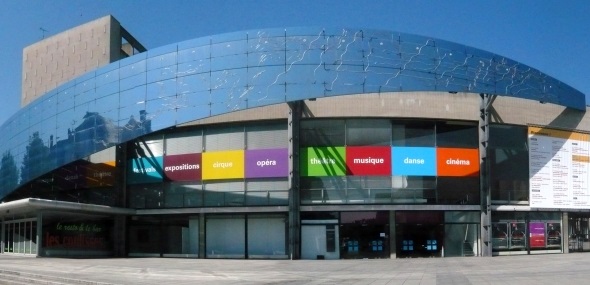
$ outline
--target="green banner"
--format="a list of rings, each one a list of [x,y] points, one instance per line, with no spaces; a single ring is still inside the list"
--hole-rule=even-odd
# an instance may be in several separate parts
[[[300,166],[301,176],[346,176],[346,156],[345,147],[310,147],[300,149]]]

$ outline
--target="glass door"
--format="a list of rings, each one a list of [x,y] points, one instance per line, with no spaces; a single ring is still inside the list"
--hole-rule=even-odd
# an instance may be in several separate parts
[[[340,237],[341,257],[346,259],[367,258],[389,258],[390,254],[389,245],[389,212],[385,211],[377,212],[341,212]]]
[[[396,257],[441,257],[444,237],[444,212],[440,211],[398,211],[396,214]]]

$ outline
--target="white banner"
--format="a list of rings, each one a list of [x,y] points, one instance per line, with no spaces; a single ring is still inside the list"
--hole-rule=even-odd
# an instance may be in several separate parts
[[[568,208],[577,209],[590,208],[590,191],[589,187],[590,173],[590,135],[580,133],[535,127],[529,127],[528,131],[529,153],[529,198],[531,207],[540,208]]]

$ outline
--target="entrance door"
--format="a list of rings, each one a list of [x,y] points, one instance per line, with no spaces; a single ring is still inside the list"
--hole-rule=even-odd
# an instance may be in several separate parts
[[[340,259],[339,247],[337,243],[339,239],[338,235],[339,233],[337,224],[318,224],[314,225],[301,225],[301,259]]]
[[[341,212],[341,219],[340,232],[341,237],[340,241],[341,247],[341,257],[351,259],[378,258],[390,258],[389,241],[389,212],[385,211],[378,212]]]
[[[397,241],[397,256],[402,257],[440,257],[441,255],[443,242],[443,225],[421,224],[399,224],[396,229],[397,233],[396,235]]]
[[[572,252],[590,251],[590,215],[586,213],[569,213],[569,224],[568,228],[569,242],[569,251]]]
[[[441,257],[442,253],[444,236],[444,229],[443,212],[433,211],[398,211],[396,214],[396,257]]]

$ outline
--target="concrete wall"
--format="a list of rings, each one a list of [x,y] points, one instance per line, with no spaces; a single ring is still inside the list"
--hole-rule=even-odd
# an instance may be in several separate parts
[[[426,92],[394,92],[390,93],[353,95],[323,98],[318,98],[314,101],[304,100],[303,118],[385,117],[390,118],[417,118],[478,121],[479,117],[479,95],[470,93]],[[520,125],[538,125],[561,129],[576,130],[584,132],[590,132],[590,113],[576,110],[553,104],[544,104],[537,101],[503,96],[498,96],[492,105],[491,114],[491,122],[496,123]],[[191,122],[180,126],[211,124],[257,120],[286,119],[289,111],[287,104],[280,104],[261,108],[238,111]]]
[[[23,65],[21,106],[25,106],[40,96],[60,85],[90,71],[119,59],[121,46],[120,25],[118,21],[109,15],[52,36],[23,49]]]

